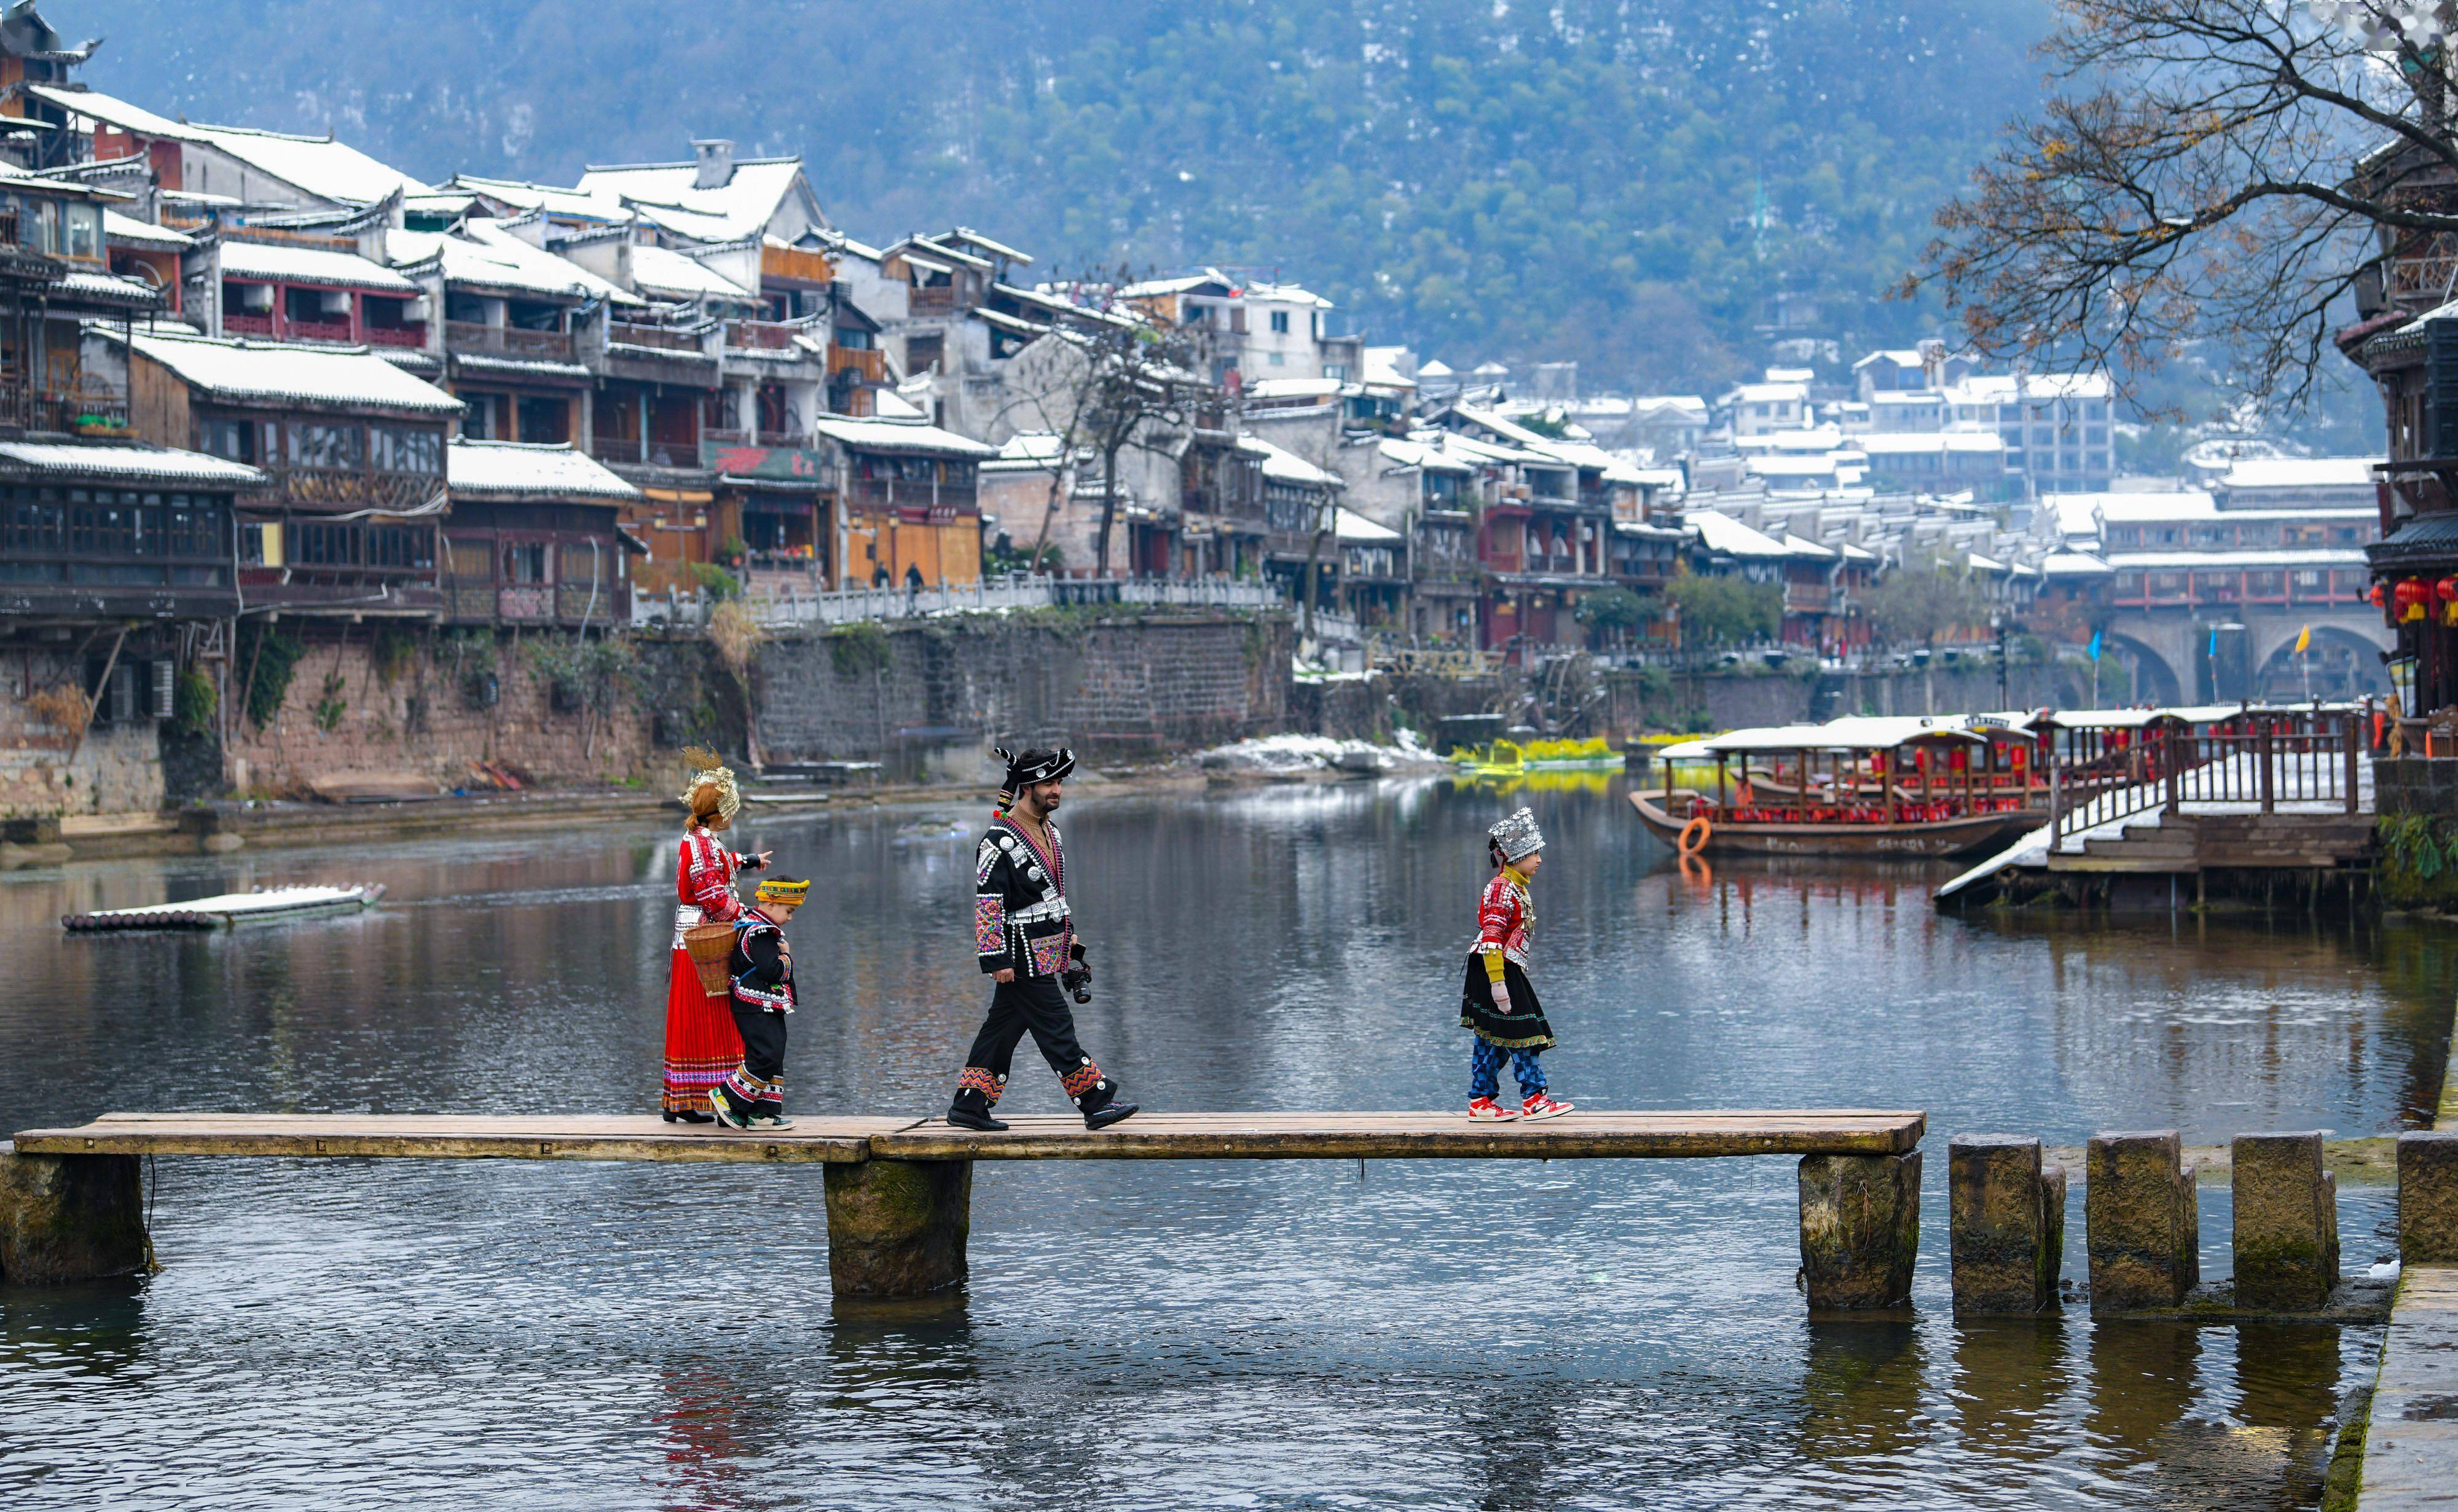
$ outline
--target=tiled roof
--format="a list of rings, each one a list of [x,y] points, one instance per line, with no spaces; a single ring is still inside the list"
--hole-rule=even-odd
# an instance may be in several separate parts
[[[634,284],[644,290],[694,299],[707,297],[741,301],[757,301],[757,295],[696,259],[667,248],[638,244],[631,249]]]
[[[636,488],[587,455],[570,446],[454,439],[448,449],[448,482],[455,497],[553,497],[634,501],[644,497]]]
[[[418,285],[396,272],[357,254],[280,244],[224,240],[219,247],[222,275],[247,280],[337,285],[376,291],[407,297],[419,293]]]
[[[412,414],[456,415],[464,406],[449,394],[407,373],[365,347],[311,346],[217,339],[154,330],[135,332],[126,339],[131,349],[163,365],[193,387],[226,398],[270,403],[289,402],[378,408]],[[105,326],[102,334],[117,338]]]
[[[105,207],[103,214],[103,224],[106,240],[114,244],[157,250],[182,250],[195,245],[195,238],[176,229],[135,219]]]
[[[934,455],[987,460],[999,456],[998,448],[932,425],[836,416],[823,416],[813,421],[814,431],[853,449]]]
[[[788,195],[793,193],[802,169],[799,157],[736,160],[728,183],[713,189],[695,188],[698,166],[689,163],[591,167],[582,175],[576,192],[611,204],[629,204],[653,219],[667,219],[660,212],[678,212],[677,229],[704,240],[733,240],[762,234]]]
[[[213,147],[258,171],[313,196],[337,203],[374,204],[396,192],[421,193],[427,187],[361,152],[329,137],[302,136],[245,128],[210,126],[176,121],[105,93],[39,84],[21,86],[30,94],[81,117],[116,126],[135,135]]]
[[[265,476],[253,466],[201,453],[132,444],[0,442],[0,471],[16,471],[64,477],[73,474],[114,478],[130,482],[149,482],[240,489],[261,486]]]
[[[628,291],[552,252],[532,245],[503,227],[482,220],[468,223],[465,235],[396,231],[387,234],[387,253],[398,267],[419,264],[440,257],[446,282],[535,294],[570,299],[601,299],[616,304],[635,305],[643,302]]]

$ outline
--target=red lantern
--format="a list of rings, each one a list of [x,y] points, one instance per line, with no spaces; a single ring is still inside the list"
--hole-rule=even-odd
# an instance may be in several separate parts
[[[2385,598],[2385,586],[2381,581],[2375,581],[2371,586],[2366,595],[2367,601],[2377,607],[2384,607]]]
[[[2396,584],[2392,596],[2394,619],[2401,624],[2419,622],[2426,618],[2431,590],[2422,578],[2404,578]]]
[[[2010,747],[2012,768],[2016,771],[2023,771],[2027,768],[2029,752],[2026,746],[2018,743]]]
[[[1948,765],[1950,772],[1960,773],[1966,771],[1968,765],[1968,752],[1958,746],[1948,753]]]

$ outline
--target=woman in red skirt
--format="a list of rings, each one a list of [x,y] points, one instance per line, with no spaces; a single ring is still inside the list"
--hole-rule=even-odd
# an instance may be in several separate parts
[[[683,799],[690,814],[680,845],[677,881],[677,902],[667,1004],[662,1109],[666,1122],[712,1123],[710,1089],[740,1065],[744,1053],[732,1018],[729,991],[704,992],[683,938],[684,930],[703,922],[733,922],[743,911],[734,887],[737,872],[763,867],[771,853],[745,856],[719,844],[717,835],[728,829],[741,803],[735,777],[714,754],[696,748],[684,753],[696,775]]]

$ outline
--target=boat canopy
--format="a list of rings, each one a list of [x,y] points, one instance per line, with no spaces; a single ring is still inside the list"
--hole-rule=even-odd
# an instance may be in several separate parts
[[[2195,726],[2218,723],[2254,714],[2347,713],[2357,708],[2353,703],[2317,703],[2274,706],[2227,704],[2097,711],[2059,711],[2044,715],[2040,722],[2060,728],[2081,730],[2137,730],[2156,722],[2173,721]]]
[[[1965,715],[1917,716],[1913,715],[1850,716],[1820,724],[1742,729],[1662,748],[1656,755],[1668,760],[1758,752],[1888,750],[1923,740],[1984,743],[1993,735],[2029,734],[2034,715],[2016,712]]]

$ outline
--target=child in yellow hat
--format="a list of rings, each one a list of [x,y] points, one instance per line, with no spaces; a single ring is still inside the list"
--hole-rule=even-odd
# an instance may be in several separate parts
[[[737,1129],[782,1129],[793,1126],[783,1111],[782,1069],[787,1039],[786,1017],[797,1005],[790,950],[782,930],[807,897],[809,880],[774,877],[759,883],[754,903],[739,919],[728,966],[731,1012],[744,1049],[741,1064],[711,1091],[712,1110],[720,1125]]]

